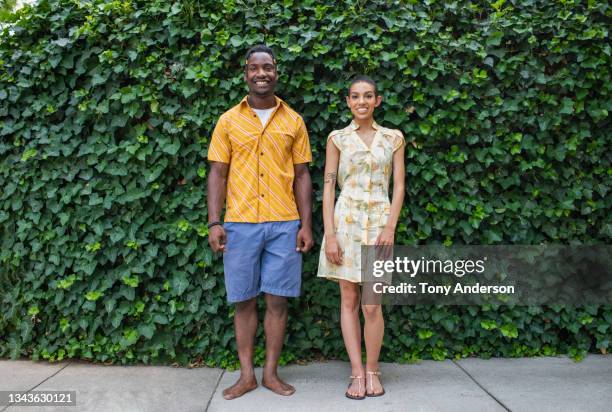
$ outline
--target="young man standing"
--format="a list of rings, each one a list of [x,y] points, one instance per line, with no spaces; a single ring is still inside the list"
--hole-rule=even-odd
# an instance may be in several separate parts
[[[250,93],[238,104],[223,114],[216,125],[208,152],[210,167],[208,179],[208,209],[209,243],[213,251],[223,253],[225,281],[228,301],[236,304],[234,323],[241,373],[238,382],[223,391],[224,399],[234,399],[257,387],[253,364],[254,340],[257,328],[257,297],[262,291],[265,295],[266,307],[264,322],[266,342],[266,355],[262,381],[262,385],[281,395],[292,395],[296,390],[278,377],[277,366],[284,339],[287,319],[287,297],[296,297],[300,295],[302,256],[314,245],[311,227],[311,202],[312,186],[308,166],[312,156],[307,132],[302,118],[274,93],[278,77],[275,59],[271,48],[261,45],[250,48],[246,57],[244,77]],[[227,197],[224,225],[220,222],[222,209]]]

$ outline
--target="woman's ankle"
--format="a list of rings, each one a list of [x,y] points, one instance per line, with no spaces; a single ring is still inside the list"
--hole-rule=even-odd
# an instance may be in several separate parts
[[[363,365],[358,365],[360,366],[351,366],[351,372],[352,376],[364,376],[365,369],[364,369]]]
[[[374,372],[379,371],[379,363],[377,362],[375,363],[366,363],[365,368],[366,371]]]

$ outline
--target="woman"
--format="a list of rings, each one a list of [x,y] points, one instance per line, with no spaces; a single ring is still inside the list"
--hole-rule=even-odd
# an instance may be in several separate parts
[[[351,379],[346,395],[350,399],[363,399],[367,396],[382,396],[385,392],[379,378],[378,360],[384,333],[384,323],[381,305],[361,304],[365,320],[364,335],[366,351],[366,364],[364,369],[361,354],[361,330],[359,318],[359,309],[361,297],[360,286],[363,282],[361,271],[361,245],[391,246],[394,242],[394,234],[404,198],[404,139],[401,132],[379,126],[373,119],[374,109],[381,104],[382,97],[378,94],[375,82],[367,76],[358,76],[351,82],[346,100],[353,116],[351,124],[346,128],[334,131],[329,135],[326,148],[325,178],[323,198],[324,238],[319,261],[318,276],[338,281],[341,295],[341,327],[344,341],[352,368]],[[388,191],[391,170],[393,174],[393,197],[390,205]],[[337,203],[334,207],[336,179],[341,190]]]

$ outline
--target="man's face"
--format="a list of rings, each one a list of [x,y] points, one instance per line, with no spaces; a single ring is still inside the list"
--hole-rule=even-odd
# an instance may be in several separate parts
[[[264,52],[252,53],[247,62],[245,72],[245,80],[248,86],[250,93],[256,95],[264,97],[265,96],[273,95],[278,78],[278,76],[274,62],[271,56]]]

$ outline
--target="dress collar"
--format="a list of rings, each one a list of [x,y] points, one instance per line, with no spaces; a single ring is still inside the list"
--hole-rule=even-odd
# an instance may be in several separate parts
[[[353,131],[359,129],[359,126],[353,119],[348,127]],[[375,120],[373,120],[372,127],[373,129],[377,130],[379,129],[379,125],[377,124]]]

